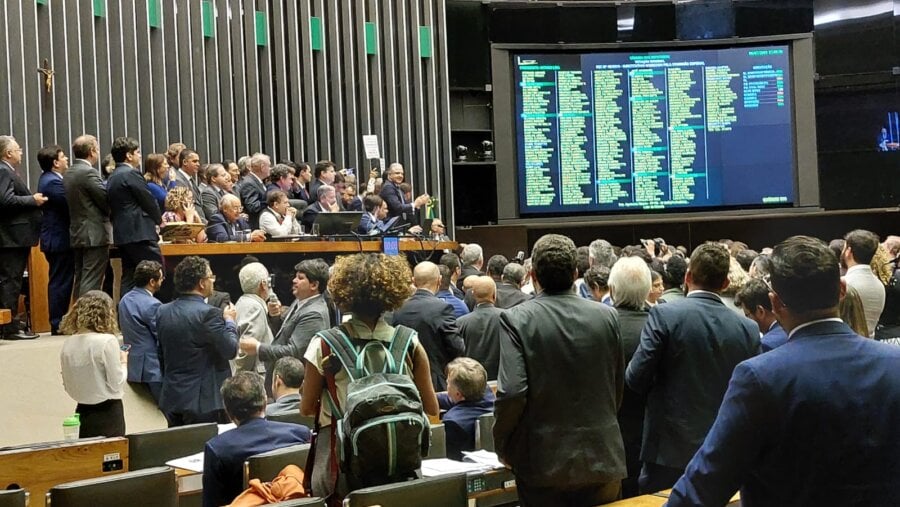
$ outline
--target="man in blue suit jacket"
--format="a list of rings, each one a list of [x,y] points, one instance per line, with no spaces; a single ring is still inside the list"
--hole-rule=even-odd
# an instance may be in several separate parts
[[[838,318],[838,303],[845,291],[835,254],[816,238],[793,236],[775,247],[772,258],[770,299],[777,318],[790,335],[787,344],[737,365],[713,427],[669,497],[669,507],[725,505],[735,490],[741,489],[741,503],[747,507],[786,505],[897,506],[900,488],[900,349],[859,336]]]
[[[308,443],[312,434],[306,426],[290,423],[271,422],[264,419],[266,404],[266,395],[259,374],[243,371],[226,380],[220,390],[228,416],[238,427],[213,438],[206,443],[204,452],[203,491],[203,507],[215,507],[230,504],[243,489],[243,465],[248,457],[292,445]]]
[[[685,299],[653,307],[641,333],[640,342],[627,368],[625,379],[628,387],[638,394],[647,394],[646,411],[641,450],[642,469],[639,479],[639,492],[649,493],[669,488],[675,483],[702,442],[714,420],[733,370],[738,363],[757,354],[759,349],[759,332],[756,324],[725,306],[718,293],[728,287],[729,252],[720,244],[708,243],[699,246],[692,254],[685,280],[690,291]]]
[[[441,419],[445,427],[447,458],[460,461],[463,459],[462,451],[476,451],[475,440],[478,417],[493,412],[495,396],[487,384],[487,374],[485,368],[477,361],[471,358],[463,357],[452,360],[448,365],[448,391],[437,394],[440,408],[447,411]]]
[[[362,216],[357,231],[359,234],[366,235],[371,234],[375,230],[382,232],[385,230],[383,220],[386,218],[388,211],[387,205],[379,195],[371,194],[364,197],[364,208],[365,212]]]
[[[762,279],[754,278],[745,284],[735,296],[735,304],[742,308],[746,316],[756,322],[763,336],[761,338],[761,352],[767,352],[786,343],[788,339],[787,334],[783,328],[778,322],[772,310],[768,287]]]
[[[412,223],[415,211],[419,208],[427,204],[429,197],[426,193],[417,197],[411,202],[407,202],[403,192],[400,188],[400,184],[404,182],[404,169],[402,165],[398,163],[391,164],[386,172],[386,180],[383,185],[380,195],[387,204],[389,210],[388,217],[400,217],[401,223]]]
[[[231,375],[229,361],[237,356],[238,342],[235,307],[230,303],[224,310],[209,305],[203,300],[212,294],[215,277],[210,268],[208,261],[199,257],[190,256],[185,258],[176,266],[174,274],[174,288],[179,295],[176,300],[160,306],[157,315],[157,328],[163,377],[159,405],[168,418],[170,427],[205,422],[227,422],[223,411],[224,405],[219,391],[225,379]]]
[[[243,237],[238,234],[250,230],[250,223],[240,216],[242,210],[241,203],[237,196],[229,194],[223,197],[220,202],[220,211],[209,218],[209,223],[207,227],[207,236],[209,241],[220,243],[232,241],[241,241]],[[250,233],[250,241],[265,241],[265,233],[260,230],[255,230]]]
[[[122,332],[124,343],[131,346],[128,358],[128,382],[146,385],[155,401],[159,403],[162,380],[162,375],[159,358],[159,345],[157,335],[157,312],[161,302],[153,296],[159,289],[165,277],[160,263],[153,261],[141,261],[135,269],[134,276],[135,287],[121,298],[118,305],[119,326]]]
[[[62,318],[68,310],[74,279],[74,256],[71,248],[69,235],[70,217],[63,180],[63,176],[69,166],[68,158],[59,145],[51,145],[38,150],[37,159],[43,172],[39,179],[38,192],[43,194],[48,200],[43,209],[40,237],[40,247],[47,259],[49,266],[49,283],[47,292],[48,300],[51,334],[56,335]]]

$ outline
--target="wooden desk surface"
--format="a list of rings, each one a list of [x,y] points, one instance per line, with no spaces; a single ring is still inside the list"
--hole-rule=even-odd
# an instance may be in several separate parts
[[[45,495],[53,486],[73,481],[123,473],[128,470],[128,439],[119,437],[98,440],[63,442],[49,444],[45,447],[35,446],[0,452],[0,489],[5,489],[14,483],[30,492],[30,507],[45,506]],[[118,470],[104,472],[103,463],[121,460]]]
[[[163,256],[212,255],[274,254],[285,253],[343,253],[376,252],[382,251],[382,240],[365,240],[363,241],[308,241],[286,242],[227,243],[183,244],[160,244]],[[412,238],[400,240],[399,246],[401,251],[426,251],[450,249],[455,249],[458,243],[449,241],[442,242],[427,240],[420,241]]]

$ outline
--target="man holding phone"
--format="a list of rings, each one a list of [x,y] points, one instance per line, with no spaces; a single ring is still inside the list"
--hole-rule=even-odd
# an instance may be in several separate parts
[[[161,264],[155,261],[146,260],[138,263],[135,269],[133,279],[136,286],[121,298],[118,305],[119,326],[122,332],[124,343],[122,350],[130,353],[131,359],[128,364],[127,382],[134,384],[143,384],[158,405],[162,383],[162,376],[158,351],[159,344],[157,339],[156,318],[157,311],[161,303],[154,295],[160,288],[165,278]]]

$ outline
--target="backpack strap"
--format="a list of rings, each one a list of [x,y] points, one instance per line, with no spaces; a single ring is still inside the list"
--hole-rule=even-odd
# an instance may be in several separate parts
[[[324,394],[331,411],[331,436],[329,444],[330,465],[328,471],[332,492],[331,499],[340,500],[337,491],[337,487],[340,470],[337,449],[337,421],[341,416],[338,400],[334,369],[325,368],[326,390]],[[331,356],[331,348],[328,341],[323,334],[327,332],[330,336],[336,335],[330,330],[326,330],[319,333],[322,340],[321,348],[323,357]],[[316,424],[316,438],[320,430],[319,417],[322,401],[321,396],[317,405]],[[308,457],[307,466],[311,470],[314,463],[314,448]],[[317,442],[313,442],[314,447]],[[311,472],[308,476],[312,476]]]
[[[340,362],[343,368],[347,373],[352,381],[362,377],[362,371],[358,369],[359,353],[351,340],[347,335],[340,327],[330,329],[321,331],[317,334],[330,348],[333,353]]]
[[[388,353],[391,373],[404,374],[406,367],[406,363],[405,359],[412,343],[412,339],[415,333],[414,329],[401,325],[397,325],[394,330],[394,334],[388,347],[389,355]]]

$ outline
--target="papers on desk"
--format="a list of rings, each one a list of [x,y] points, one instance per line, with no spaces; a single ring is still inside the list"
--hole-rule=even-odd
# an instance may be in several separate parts
[[[491,469],[491,467],[476,463],[469,463],[452,460],[444,458],[434,459],[422,460],[421,469],[421,473],[423,477],[433,477],[437,476],[461,473],[484,472]]]
[[[166,464],[173,467],[189,470],[198,473],[202,473],[204,465],[204,452],[199,452],[199,453],[167,461]]]
[[[493,469],[494,468],[504,468],[504,465],[500,461],[496,453],[485,450],[479,450],[470,452],[464,451],[462,453],[464,457],[462,461],[469,462],[483,465]]]
[[[236,428],[236,424],[232,423],[227,423],[225,424],[218,424],[218,434],[220,435],[225,432],[229,431]]]

